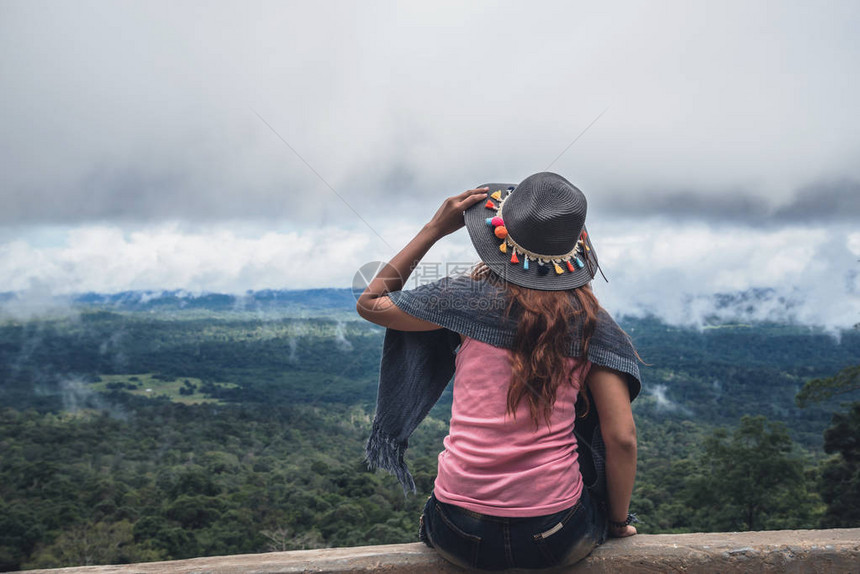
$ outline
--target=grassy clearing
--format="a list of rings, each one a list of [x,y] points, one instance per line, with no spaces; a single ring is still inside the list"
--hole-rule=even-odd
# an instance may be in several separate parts
[[[179,377],[172,381],[165,381],[157,378],[152,374],[101,375],[99,382],[91,383],[91,389],[100,392],[109,392],[113,390],[119,390],[139,396],[152,397],[166,397],[175,402],[185,404],[219,404],[223,402],[219,399],[210,397],[201,392],[203,384],[199,378],[189,377]],[[232,383],[213,383],[216,388],[235,388],[240,385]],[[181,393],[182,389],[188,389],[185,394]],[[124,384],[125,388],[119,387]]]

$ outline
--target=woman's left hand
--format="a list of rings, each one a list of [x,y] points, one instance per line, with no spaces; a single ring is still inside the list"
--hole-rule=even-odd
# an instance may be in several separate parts
[[[476,203],[486,198],[489,188],[485,187],[468,190],[456,196],[450,197],[444,201],[442,205],[427,225],[428,228],[433,232],[437,239],[445,236],[456,231],[464,226],[463,212]]]
[[[637,534],[637,529],[631,525],[626,525],[620,528],[617,528],[610,526],[609,531],[610,536],[617,538],[629,537]]]

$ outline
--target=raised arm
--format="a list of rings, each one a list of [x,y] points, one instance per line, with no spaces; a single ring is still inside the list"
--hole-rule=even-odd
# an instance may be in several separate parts
[[[386,294],[401,290],[406,280],[423,257],[436,241],[464,226],[463,211],[487,196],[488,187],[469,190],[447,199],[432,218],[405,247],[384,266],[369,284],[358,300],[356,308],[360,316],[369,321],[382,326],[404,331],[426,331],[440,329],[438,325],[414,317],[396,307]]]
[[[594,400],[600,421],[601,432],[606,448],[606,472],[610,521],[619,522],[626,522],[635,479],[637,459],[637,447],[636,428],[632,413],[628,387],[623,375],[613,370],[594,365],[588,375],[587,384]],[[622,528],[610,527],[610,535],[617,537],[624,537],[636,534],[635,527],[628,525]]]

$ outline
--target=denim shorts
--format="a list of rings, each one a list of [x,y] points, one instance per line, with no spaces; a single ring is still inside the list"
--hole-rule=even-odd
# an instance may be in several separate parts
[[[502,570],[510,568],[537,569],[571,565],[583,559],[597,546],[605,542],[607,531],[606,514],[594,504],[584,488],[580,500],[570,508],[548,515],[536,517],[500,517],[481,514],[454,505],[441,502],[431,495],[426,504],[419,525],[419,536],[427,545],[435,548],[443,558],[461,567],[485,570]]]

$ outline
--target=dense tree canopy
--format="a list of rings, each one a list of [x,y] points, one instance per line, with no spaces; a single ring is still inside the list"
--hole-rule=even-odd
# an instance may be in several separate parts
[[[687,481],[684,497],[688,507],[693,511],[694,521],[708,531],[753,530],[796,528],[813,523],[817,508],[817,497],[807,491],[802,458],[793,453],[793,445],[784,424],[768,422],[764,416],[750,417],[745,415],[732,433],[721,428],[705,438],[695,470]]]
[[[0,324],[0,499],[0,570],[182,558],[192,556],[414,541],[418,514],[435,478],[436,460],[450,415],[450,388],[411,439],[408,457],[420,494],[405,498],[393,477],[367,471],[362,459],[373,411],[382,332],[366,324],[334,317],[313,319],[237,317],[229,313],[202,316],[197,308],[184,314],[91,312],[72,319]],[[674,328],[646,318],[624,324],[651,367],[642,368],[646,387],[634,406],[639,429],[640,465],[633,505],[642,519],[641,533],[728,529],[817,527],[824,508],[817,491],[828,505],[825,524],[858,525],[856,514],[836,512],[841,508],[855,508],[857,475],[856,412],[836,419],[824,445],[835,457],[817,465],[824,455],[822,434],[835,407],[824,401],[799,410],[793,395],[805,380],[833,375],[860,354],[860,335],[847,333],[840,344],[824,334],[789,326],[724,326],[699,332]]]
[[[828,505],[823,521],[824,527],[855,527],[860,525],[860,402],[854,402],[848,412],[834,415],[833,425],[825,432],[825,451],[835,455],[824,463],[821,475],[821,493],[824,500]]]

